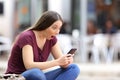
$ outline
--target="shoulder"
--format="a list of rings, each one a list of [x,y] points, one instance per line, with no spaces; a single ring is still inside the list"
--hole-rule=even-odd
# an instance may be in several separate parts
[[[49,45],[53,46],[54,45],[56,44],[57,40],[57,39],[58,38],[54,37],[50,40],[49,41]]]
[[[30,36],[28,37],[33,36],[33,34],[31,30],[29,30],[27,31],[21,32],[19,35],[19,37],[25,37]]]
[[[28,31],[24,31],[20,33],[17,37],[17,40],[21,40],[28,39],[33,39],[34,37],[33,31],[31,30],[26,30]]]
[[[57,40],[57,39],[58,38],[54,37],[49,41],[54,42],[58,41]]]
[[[21,42],[22,41],[26,41],[24,40],[31,41],[32,40],[34,36],[32,31],[30,30],[22,32],[17,36],[16,40],[17,38],[17,41]]]
[[[27,44],[32,45],[33,45],[34,40],[34,36],[31,30],[29,30],[27,31],[21,32],[18,36],[16,40],[16,44],[18,44],[21,48],[25,45],[29,45]]]

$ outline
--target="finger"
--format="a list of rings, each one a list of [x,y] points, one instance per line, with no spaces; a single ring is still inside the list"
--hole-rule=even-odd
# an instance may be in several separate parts
[[[70,55],[73,57],[74,55],[75,54]]]
[[[68,54],[65,56],[70,57],[71,57],[72,54]]]

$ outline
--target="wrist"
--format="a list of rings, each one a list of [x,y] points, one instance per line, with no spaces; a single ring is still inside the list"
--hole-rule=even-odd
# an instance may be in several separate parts
[[[59,61],[57,59],[53,61],[55,61],[55,66],[59,66]]]
[[[63,65],[59,67],[63,68],[67,68],[69,66],[67,65]]]

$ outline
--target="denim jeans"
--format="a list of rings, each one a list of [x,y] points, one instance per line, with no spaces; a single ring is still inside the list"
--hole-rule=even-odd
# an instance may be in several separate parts
[[[41,71],[43,70],[41,70],[37,68],[31,69],[26,71],[22,73],[22,77],[23,75],[26,79],[27,80],[75,80],[78,76],[80,72],[80,71],[79,67],[75,64],[72,64],[70,65],[66,68],[59,68],[45,73]]]

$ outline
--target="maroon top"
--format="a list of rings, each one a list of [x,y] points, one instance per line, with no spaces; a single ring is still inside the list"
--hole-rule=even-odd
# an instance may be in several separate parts
[[[34,61],[37,62],[42,62],[46,61],[51,51],[51,49],[57,41],[57,40],[55,36],[54,38],[50,40],[46,40],[45,44],[42,51],[41,49],[40,49],[37,44],[35,35],[32,30],[27,30],[29,31],[23,32],[21,33],[15,43],[12,49],[11,55],[8,62],[8,67],[6,73],[14,73],[19,74],[25,71],[26,69],[23,63],[22,54],[22,50],[23,46],[27,45],[31,45],[33,49],[34,57]]]

